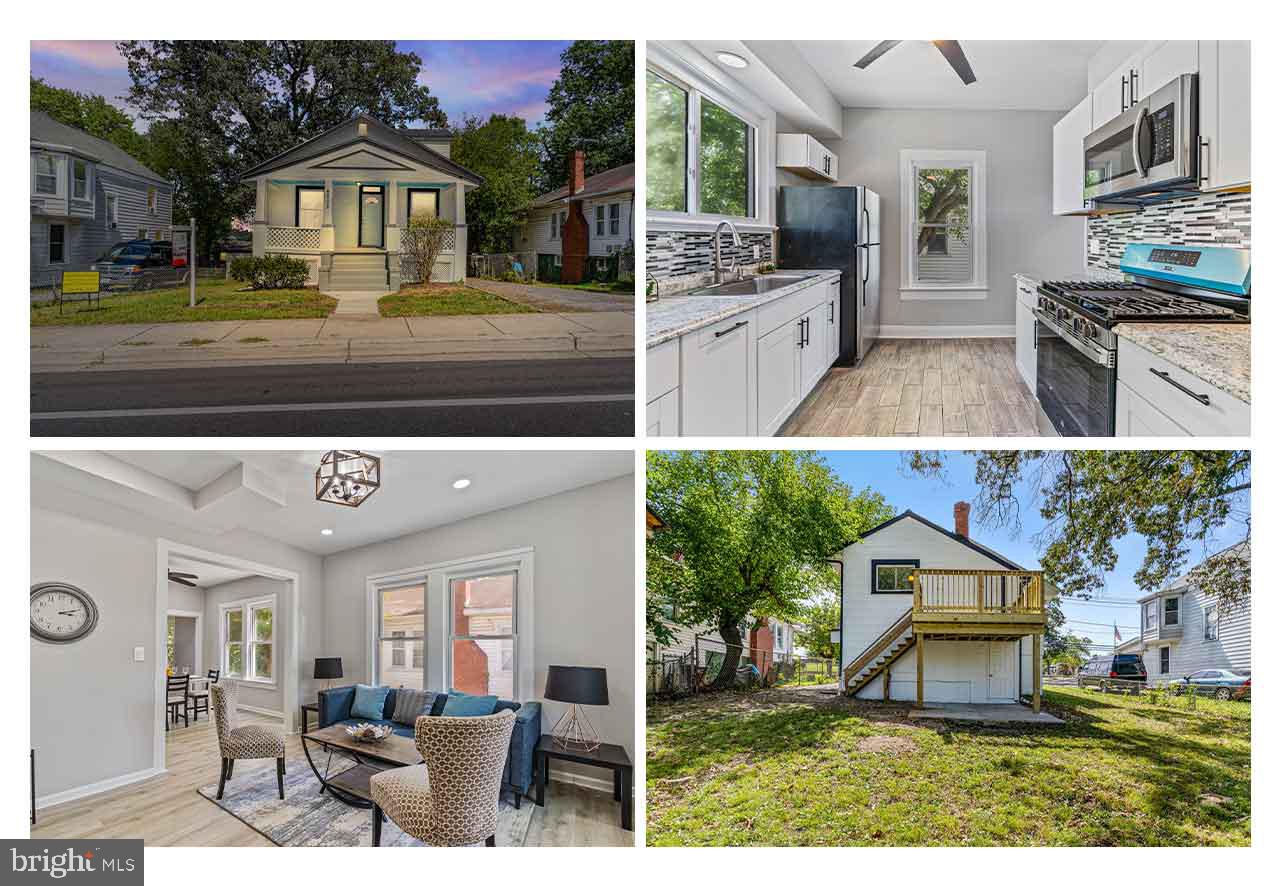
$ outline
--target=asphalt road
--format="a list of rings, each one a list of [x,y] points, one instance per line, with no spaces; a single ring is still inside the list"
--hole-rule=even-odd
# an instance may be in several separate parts
[[[31,376],[31,435],[41,436],[631,436],[634,432],[634,360],[611,358],[412,363],[345,364],[45,373]]]

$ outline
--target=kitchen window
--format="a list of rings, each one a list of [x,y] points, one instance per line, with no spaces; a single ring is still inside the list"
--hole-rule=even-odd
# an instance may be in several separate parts
[[[620,203],[614,203],[609,205],[609,236],[618,236],[620,232]]]
[[[222,604],[220,608],[220,666],[225,676],[245,681],[275,685],[274,665],[275,615],[277,599],[275,595],[271,596]]]
[[[58,184],[61,164],[59,157],[51,154],[36,154],[35,159],[35,183],[34,187],[37,194],[56,196],[59,192]]]
[[[376,600],[375,672],[377,685],[421,689],[425,686],[423,667],[425,634],[425,585],[421,581],[405,586],[378,588]]]
[[[65,226],[61,224],[49,224],[49,264],[62,264],[65,260]]]
[[[900,154],[901,199],[906,211],[901,214],[903,299],[981,299],[986,297],[987,279],[985,151],[902,150]]]
[[[893,559],[891,560],[872,560],[871,566],[872,576],[872,586],[871,593],[914,593],[914,583],[912,579],[921,562],[917,559]]]
[[[1210,604],[1204,608],[1204,639],[1213,641],[1218,639],[1219,619],[1219,610],[1217,604]]]
[[[81,159],[73,159],[72,164],[72,194],[74,199],[87,200],[89,196],[89,178],[87,162]]]
[[[1176,597],[1165,598],[1164,605],[1164,626],[1177,626],[1179,623],[1179,607],[1180,599]]]
[[[605,230],[605,205],[596,205],[595,210],[596,236],[603,237]]]

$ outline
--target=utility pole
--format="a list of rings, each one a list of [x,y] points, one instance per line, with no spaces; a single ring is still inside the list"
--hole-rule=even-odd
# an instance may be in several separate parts
[[[195,218],[191,216],[188,243],[188,255],[187,259],[189,279],[189,307],[194,308],[196,304],[196,251],[195,247],[196,223]]]

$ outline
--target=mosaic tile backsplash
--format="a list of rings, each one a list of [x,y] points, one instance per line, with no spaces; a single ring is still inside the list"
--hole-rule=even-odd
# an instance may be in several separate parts
[[[712,234],[703,232],[649,231],[646,238],[646,271],[659,278],[667,278],[705,273],[713,270]],[[752,265],[772,261],[772,236],[766,233],[749,233],[741,235],[743,247],[732,247],[730,236],[726,233],[721,236],[722,261],[726,266],[735,259],[739,265]],[[753,258],[752,246],[760,246],[761,258]]]
[[[1175,245],[1207,245],[1251,249],[1251,193],[1218,193],[1181,198],[1143,208],[1135,212],[1092,217],[1088,219],[1089,246],[1087,260],[1090,270],[1119,274],[1119,262],[1128,243],[1157,243]]]

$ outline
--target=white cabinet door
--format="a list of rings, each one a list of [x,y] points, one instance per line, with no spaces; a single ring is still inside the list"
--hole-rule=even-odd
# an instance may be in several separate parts
[[[1084,159],[1083,142],[1092,130],[1093,119],[1093,106],[1090,97],[1086,96],[1078,105],[1062,117],[1053,128],[1053,212],[1056,216],[1087,212],[1083,198],[1084,180]]]
[[[1250,427],[1250,405],[1219,389],[1151,352],[1139,347],[1127,338],[1120,337],[1117,355],[1117,381],[1127,387],[1136,400],[1144,401],[1157,412],[1165,416],[1184,434],[1199,437],[1222,436],[1248,436]],[[1156,418],[1141,410],[1142,403],[1133,408],[1144,422],[1155,423]]]
[[[679,389],[676,388],[647,404],[646,429],[646,436],[679,436],[678,422],[679,404]]]
[[[1091,93],[1092,105],[1092,117],[1096,126],[1100,126],[1118,116],[1132,104],[1129,92],[1131,81],[1132,66],[1128,61],[1120,66],[1100,83]]]
[[[1202,186],[1208,189],[1220,189],[1244,186],[1251,182],[1251,85],[1249,41],[1201,41],[1199,45],[1200,61],[1200,116],[1201,148],[1200,161],[1206,168],[1201,169]]]
[[[1015,362],[1020,375],[1034,397],[1036,389],[1036,319],[1032,310],[1019,299],[1015,308]]]
[[[840,324],[841,320],[840,309],[840,281],[838,279],[827,284],[828,290],[826,305],[827,305],[827,322],[824,329],[826,345],[826,366],[831,366],[837,360],[839,353]]]
[[[1146,437],[1181,436],[1189,436],[1187,431],[1130,388],[1127,384],[1118,381],[1116,389],[1116,428],[1115,435],[1119,437],[1140,436]]]
[[[1138,98],[1142,99],[1184,73],[1196,73],[1199,69],[1199,54],[1197,41],[1165,41],[1144,58],[1138,83]]]
[[[759,434],[772,435],[780,429],[799,403],[799,389],[801,322],[797,320],[779,327],[757,341],[757,377]]]
[[[828,324],[827,304],[825,300],[804,314],[803,346],[800,350],[801,366],[800,387],[799,396],[801,400],[816,386],[831,365],[826,360],[825,330]]]
[[[750,435],[754,433],[754,381],[751,356],[754,328],[749,314],[740,314],[709,327],[681,337],[680,426],[683,435]]]

